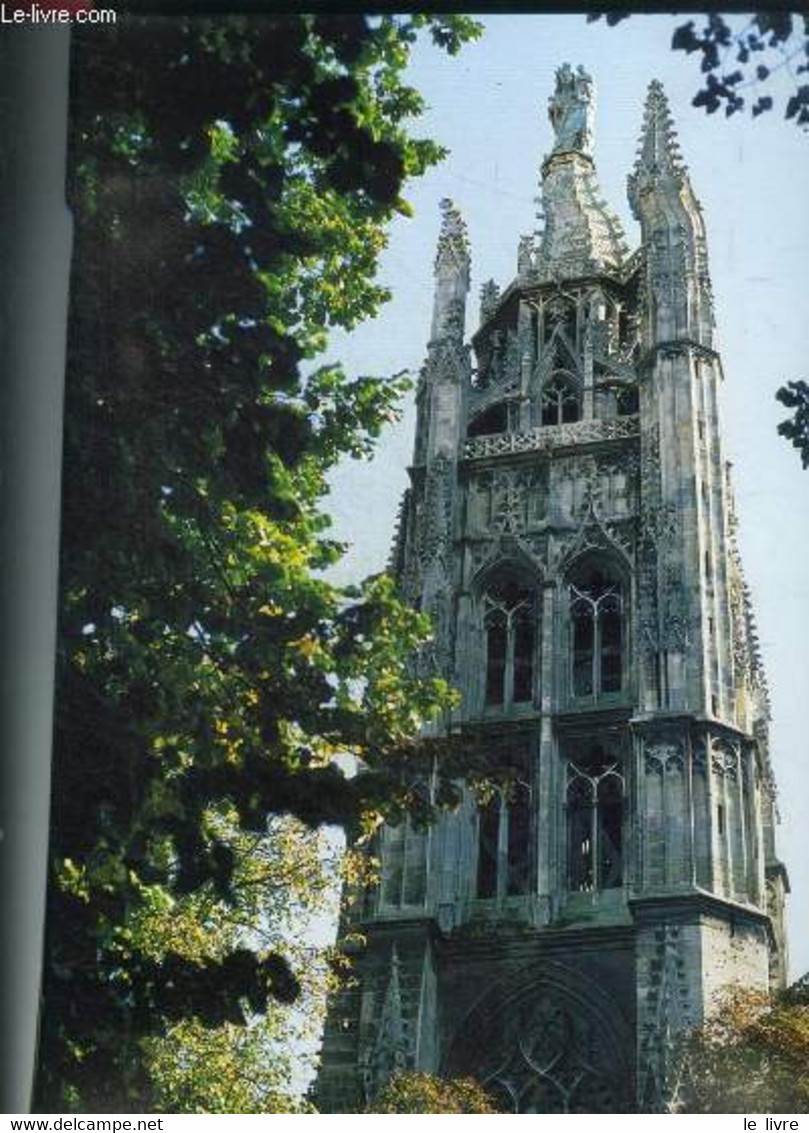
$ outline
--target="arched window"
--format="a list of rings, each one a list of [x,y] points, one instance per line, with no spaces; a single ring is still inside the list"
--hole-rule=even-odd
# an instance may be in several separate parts
[[[530,787],[522,779],[515,779],[478,808],[478,853],[476,894],[479,899],[491,899],[525,894],[529,890],[531,870],[530,835]]]
[[[542,394],[542,426],[551,426],[578,421],[581,415],[580,400],[578,394],[571,384],[561,377],[556,377],[544,387]]]
[[[623,599],[621,583],[618,579],[599,568],[589,568],[575,575],[570,585],[570,606],[572,661],[572,695],[578,698],[584,697],[596,699],[602,696],[619,693],[623,686],[623,656],[624,648]]]
[[[621,887],[623,879],[623,806],[624,784],[618,760],[609,756],[599,747],[595,747],[586,758],[567,764],[566,804],[567,808],[567,884],[570,891],[586,892]]]
[[[534,695],[534,671],[536,603],[531,590],[515,581],[506,581],[488,589],[484,596],[484,622],[486,645],[485,705],[492,708],[504,708],[512,705],[531,703]]]

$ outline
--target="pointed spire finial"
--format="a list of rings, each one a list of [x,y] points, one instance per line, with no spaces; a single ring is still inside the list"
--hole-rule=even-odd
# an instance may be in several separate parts
[[[687,177],[687,169],[681,155],[674,122],[663,86],[658,80],[653,80],[649,85],[638,152],[634,169],[628,180],[629,202],[637,218],[639,196],[649,188],[663,179],[680,181]]]
[[[459,341],[463,339],[466,297],[469,290],[470,281],[471,259],[466,225],[458,209],[450,199],[444,198],[440,203],[442,218],[435,263],[435,286],[431,340],[448,339]]]
[[[471,261],[466,224],[451,198],[443,198],[439,204],[442,214],[442,222],[439,237],[435,265],[436,274],[445,266],[468,273]]]

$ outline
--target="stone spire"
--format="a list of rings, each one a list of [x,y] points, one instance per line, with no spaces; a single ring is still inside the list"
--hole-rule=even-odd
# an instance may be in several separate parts
[[[434,268],[434,298],[431,330],[425,362],[421,370],[417,392],[417,424],[414,464],[429,463],[441,454],[446,460],[454,459],[460,430],[464,428],[462,403],[471,372],[468,346],[464,345],[466,305],[470,284],[471,261],[466,226],[459,211],[451,200],[445,198],[440,203],[442,217]]]
[[[545,225],[535,266],[540,281],[566,279],[618,270],[629,252],[620,222],[603,198],[597,179],[592,154],[595,117],[595,87],[591,77],[581,66],[574,72],[568,63],[556,71],[556,89],[549,101],[549,117],[554,130],[554,145],[542,168],[542,202]]]
[[[682,183],[688,176],[686,167],[682,159],[671,112],[662,84],[654,79],[650,84],[645,107],[644,119],[635,167],[628,179],[628,196],[634,215],[640,220],[639,197],[662,182]]]
[[[646,292],[651,301],[652,318],[647,321],[645,340],[646,349],[667,341],[689,340],[711,349],[713,342],[713,303],[709,273],[704,218],[680,152],[670,108],[661,84],[654,80],[649,87],[635,166],[627,181],[629,205],[640,223],[645,255]]]
[[[440,203],[442,218],[435,263],[435,295],[431,339],[463,335],[466,298],[469,289],[471,260],[466,226],[459,211],[450,199],[445,198]]]

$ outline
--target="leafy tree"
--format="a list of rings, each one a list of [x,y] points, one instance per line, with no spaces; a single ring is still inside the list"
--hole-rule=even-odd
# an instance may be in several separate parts
[[[409,1114],[418,1113],[445,1114],[493,1114],[498,1112],[482,1086],[472,1078],[446,1079],[424,1072],[402,1072],[393,1076],[382,1089],[376,1099],[367,1109],[368,1113]]]
[[[795,411],[793,417],[780,423],[778,427],[779,434],[787,438],[800,451],[803,468],[809,468],[809,384],[801,380],[789,382],[775,393],[777,400],[787,407]]]
[[[332,823],[355,838],[369,832],[385,809],[411,806],[419,724],[452,701],[445,682],[417,676],[406,659],[430,635],[427,620],[400,605],[389,579],[371,579],[360,591],[340,592],[321,573],[340,555],[321,509],[327,471],[344,455],[365,456],[395,409],[404,381],[348,377],[338,365],[315,366],[331,325],[350,329],[388,297],[374,276],[389,219],[408,210],[401,187],[441,157],[440,147],[407,131],[423,103],[402,77],[412,45],[423,31],[453,55],[477,29],[455,16],[290,16],[119,20],[116,27],[74,29],[69,194],[75,222],[65,417],[64,486],[51,847],[38,1094],[42,1109],[216,1108],[233,1100],[205,1098],[172,1070],[170,1044],[201,1066],[213,1034],[263,1042],[257,1031],[233,1030],[265,1013],[271,1039],[279,1010],[299,997],[304,963],[283,931],[277,884],[257,937],[257,895],[268,896],[247,870],[264,839],[277,849],[281,833],[268,816],[291,816],[301,825],[278,859],[290,871],[288,900],[300,900],[308,876],[300,860],[308,831]],[[348,777],[334,761],[343,752],[360,759],[361,773]],[[255,1097],[281,1096],[277,1083],[265,1081]]]
[[[809,128],[809,16],[782,10],[756,12],[739,28],[734,28],[720,13],[712,12],[699,19],[704,21],[700,27],[693,19],[677,28],[672,39],[672,48],[698,57],[705,84],[694,96],[693,105],[703,107],[710,114],[723,107],[727,118],[747,107],[754,117],[774,108],[772,76],[785,71],[789,93],[784,110],[785,117],[805,129]],[[606,15],[607,24],[613,26],[629,16],[629,12],[613,11]],[[588,19],[599,19],[602,14],[591,14]]]
[[[685,1067],[680,1111],[692,1113],[804,1113],[809,1111],[809,979],[805,978],[769,1003],[765,996],[749,992],[738,992],[731,995],[718,1013],[693,1035],[685,1054]]]
[[[265,836],[247,835],[229,826],[235,815],[210,815],[218,833],[235,853],[233,888],[237,901],[225,903],[207,886],[183,898],[167,898],[164,890],[140,907],[129,931],[156,958],[174,949],[193,960],[222,957],[247,942],[271,952],[282,950],[300,976],[301,989],[295,1004],[270,1003],[266,1012],[253,1018],[246,1027],[229,1023],[211,1029],[195,1018],[181,1020],[161,1035],[143,1040],[141,1047],[156,1109],[169,1112],[299,1112],[306,1109],[292,1091],[311,1067],[313,1046],[321,1023],[327,994],[337,979],[335,965],[339,957],[313,943],[312,926],[315,918],[336,915],[341,880],[354,884],[369,872],[366,857],[340,851],[334,838],[290,818],[274,818]]]

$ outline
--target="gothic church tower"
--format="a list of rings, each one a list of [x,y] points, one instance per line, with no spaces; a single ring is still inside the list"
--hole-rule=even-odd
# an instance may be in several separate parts
[[[556,142],[542,166],[543,232],[520,240],[516,276],[502,292],[493,281],[482,288],[479,326],[468,347],[463,339],[471,259],[464,222],[450,201],[442,202],[431,337],[419,384],[416,448],[392,561],[405,595],[434,618],[434,663],[463,693],[450,730],[487,749],[503,778],[492,798],[466,791],[464,804],[423,834],[404,824],[381,831],[381,883],[347,914],[367,940],[355,960],[355,982],[330,1006],[317,1091],[322,1112],[357,1109],[397,1068],[476,1077],[514,1113],[662,1111],[672,1103],[670,1052],[677,1034],[700,1021],[731,982],[766,991],[786,978],[782,912],[787,880],[774,848],[774,788],[767,747],[768,698],[738,553],[730,480],[719,431],[717,393],[723,370],[713,342],[714,321],[703,216],[677,145],[661,84],[649,88],[637,161],[628,181],[629,202],[641,228],[641,247],[630,253],[618,218],[601,196],[593,158],[594,90],[589,75],[564,65],[549,107]]]

